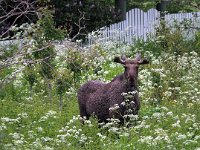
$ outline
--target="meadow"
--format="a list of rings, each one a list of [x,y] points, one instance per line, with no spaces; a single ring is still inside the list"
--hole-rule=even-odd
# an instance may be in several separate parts
[[[200,150],[200,80],[199,75],[200,73],[199,34],[195,42],[187,41],[182,37],[176,35],[179,33],[174,33],[163,36],[159,36],[155,39],[150,39],[146,42],[142,41],[138,41],[133,45],[120,44],[111,42],[101,45],[97,44],[90,48],[87,48],[80,51],[75,48],[62,48],[63,53],[57,54],[54,61],[55,67],[56,80],[51,79],[51,93],[46,86],[46,80],[40,76],[36,66],[31,72],[26,67],[17,73],[15,78],[1,89],[0,94],[0,149],[11,150],[31,149],[46,150],[100,149],[105,150],[134,150],[159,150],[163,149],[176,150]],[[101,123],[99,124],[95,116],[85,121],[84,125],[80,124],[80,119],[76,93],[79,87],[88,80],[97,79],[103,81],[108,82],[118,74],[123,72],[123,67],[119,64],[113,62],[114,56],[124,53],[129,57],[133,58],[137,51],[150,60],[150,64],[140,67],[139,74],[139,95],[141,102],[141,108],[138,115],[132,115],[130,121],[119,126],[117,119],[110,119],[107,124]],[[23,64],[17,64],[5,69],[0,74],[2,79],[11,74],[13,70],[23,67]],[[34,75],[34,82],[30,82],[31,80],[30,75]]]

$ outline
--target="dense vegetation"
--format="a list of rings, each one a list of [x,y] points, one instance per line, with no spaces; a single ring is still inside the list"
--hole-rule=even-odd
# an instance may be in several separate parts
[[[56,27],[54,20],[54,13],[47,8],[43,8],[38,13],[38,19],[33,23],[28,23],[12,26],[13,38],[18,39],[23,38],[23,44],[15,42],[0,45],[0,149],[74,149],[142,149],[167,149],[171,150],[175,149],[200,150],[200,115],[199,111],[200,101],[200,33],[197,29],[194,34],[190,28],[191,24],[187,22],[177,23],[169,26],[163,22],[155,28],[157,32],[156,36],[150,36],[147,41],[140,40],[136,40],[133,45],[120,44],[111,41],[107,43],[98,44],[98,40],[93,46],[81,48],[75,43],[67,41],[61,44],[60,43],[65,37],[66,31]],[[97,120],[95,116],[85,121],[83,126],[80,121],[77,99],[77,90],[85,81],[93,79],[97,79],[108,82],[115,76],[123,71],[123,67],[113,62],[114,56],[124,53],[129,57],[134,57],[136,52],[141,52],[142,55],[150,60],[150,64],[140,68],[139,75],[139,93],[141,101],[141,108],[138,115],[130,115],[130,122],[124,122],[124,125],[119,125],[118,120],[112,119],[106,124],[98,124]],[[187,37],[192,34],[192,38]],[[129,96],[127,92],[124,96]]]
[[[37,63],[40,59],[48,55],[47,51],[42,51],[38,54],[33,51],[36,46],[40,48],[41,40],[35,39],[34,46],[28,50],[33,52],[18,59],[22,63],[17,63],[5,68],[1,71],[1,79],[5,79],[8,76],[17,71],[14,78],[1,88],[0,97],[0,111],[1,149],[103,149],[188,149],[188,150],[200,148],[200,114],[198,109],[200,105],[200,87],[199,83],[200,63],[199,47],[200,39],[199,33],[196,34],[196,38],[188,41],[181,36],[181,32],[175,32],[160,30],[163,35],[148,40],[147,42],[139,41],[133,45],[129,46],[110,42],[103,45],[95,45],[89,49],[83,49],[80,51],[74,47],[64,47],[50,59]],[[85,121],[85,125],[81,125],[78,114],[79,114],[76,93],[78,87],[87,80],[98,79],[105,81],[110,81],[114,76],[123,71],[123,68],[112,61],[115,55],[120,55],[125,48],[127,55],[133,57],[138,50],[152,62],[149,65],[142,67],[139,74],[139,83],[140,97],[142,105],[139,114],[135,116],[131,116],[130,122],[125,122],[125,125],[119,126],[118,121],[113,119],[106,124],[98,124],[95,118]],[[7,45],[11,51],[1,56],[1,64],[5,57],[10,58],[16,49],[14,45]],[[22,62],[22,60],[37,61],[34,63]],[[48,50],[54,50],[54,47],[49,47]],[[173,46],[177,41],[180,45]],[[45,38],[50,39],[49,35]],[[196,50],[194,47],[196,43]]]
[[[15,34],[11,30],[10,32],[10,27],[14,25],[18,27],[24,23],[36,23],[39,18],[38,12],[44,9],[48,9],[52,13],[53,17],[56,27],[61,28],[66,31],[65,37],[70,38],[73,40],[82,39],[89,33],[95,30],[121,20],[120,17],[119,11],[116,7],[115,1],[124,1],[122,0],[101,0],[97,1],[91,0],[45,0],[35,0],[31,1],[19,0],[2,0],[0,3],[0,38],[5,37],[9,38]],[[186,12],[194,12],[199,11],[200,6],[200,2],[197,0],[185,0],[180,2],[179,0],[171,0],[169,5],[167,7],[166,11],[170,13],[176,13],[181,11]],[[126,9],[127,11],[134,8],[139,8],[146,11],[152,8],[157,8],[157,6],[162,0],[154,1],[156,0],[127,0]]]

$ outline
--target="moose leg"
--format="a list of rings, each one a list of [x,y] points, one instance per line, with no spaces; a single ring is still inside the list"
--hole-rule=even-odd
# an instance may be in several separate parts
[[[82,118],[86,117],[86,119],[89,119],[89,116],[86,111],[86,107],[84,105],[80,105],[79,110],[80,108],[80,115]]]
[[[120,108],[112,110],[111,108],[109,111],[109,118],[111,118],[118,119],[121,125],[122,123],[123,125],[124,120],[123,115],[124,115],[122,111],[122,110],[121,106]]]

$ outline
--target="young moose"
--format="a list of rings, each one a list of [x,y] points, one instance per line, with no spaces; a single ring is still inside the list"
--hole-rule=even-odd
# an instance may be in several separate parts
[[[115,77],[111,82],[107,83],[107,84],[96,80],[92,81],[88,81],[88,82],[81,86],[78,92],[78,100],[80,112],[80,116],[83,117],[85,116],[87,119],[93,114],[97,117],[100,122],[107,122],[108,117],[109,118],[116,118],[120,120],[121,121],[123,121],[123,117],[122,117],[125,112],[127,108],[121,104],[125,101],[123,95],[122,97],[122,93],[126,93],[136,91],[138,90],[137,85],[138,69],[139,65],[144,64],[148,64],[149,62],[145,59],[141,59],[141,55],[137,53],[135,59],[126,59],[124,56],[123,58],[117,57],[114,58],[114,62],[121,63],[124,67],[124,73],[121,74]],[[139,109],[140,109],[140,102],[138,96],[138,92],[133,95],[133,96],[130,101],[131,101],[133,105],[131,106],[132,114],[137,114]],[[117,111],[117,112],[111,109],[108,109],[116,105],[117,103],[119,107]]]

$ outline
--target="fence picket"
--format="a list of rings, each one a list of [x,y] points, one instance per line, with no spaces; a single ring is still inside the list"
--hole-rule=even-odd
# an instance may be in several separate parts
[[[87,42],[87,43],[81,45],[85,45],[90,47],[92,45],[96,42],[105,43],[109,41],[119,42],[122,43],[133,44],[136,38],[137,39],[142,39],[146,41],[148,37],[148,35],[153,35],[153,37],[156,33],[155,26],[158,26],[160,23],[160,12],[155,9],[151,9],[146,12],[143,11],[137,8],[131,10],[126,13],[126,20],[125,20],[121,22],[110,25],[111,26],[101,28],[100,32],[101,38],[97,39],[91,38],[92,34],[89,34],[87,38],[86,36]],[[174,24],[174,20],[176,20],[176,22],[181,22],[186,20],[190,20],[192,23],[193,28],[191,29],[194,34],[196,30],[200,30],[200,12],[195,12],[191,13],[186,13],[170,14],[166,14],[164,18],[165,22],[169,25],[173,25]],[[9,43],[6,41],[0,41],[0,45],[8,45],[5,43]]]
[[[123,21],[109,26],[110,27],[105,27],[105,29],[101,31],[102,33],[102,37],[106,42],[110,40],[112,41],[125,43],[129,44],[133,44],[134,40],[141,39],[143,39],[145,42],[150,34],[154,36],[156,33],[155,27],[159,25],[160,23],[160,12],[155,9],[151,9],[146,12],[143,11],[137,8],[131,10],[126,13],[126,20]],[[166,14],[164,19],[167,24],[173,25],[175,20],[177,21],[175,22],[180,22],[185,20],[189,20],[191,19],[194,25],[198,22],[196,18],[194,17],[194,13],[179,13],[177,14]],[[196,17],[200,17],[200,12],[196,12]]]

